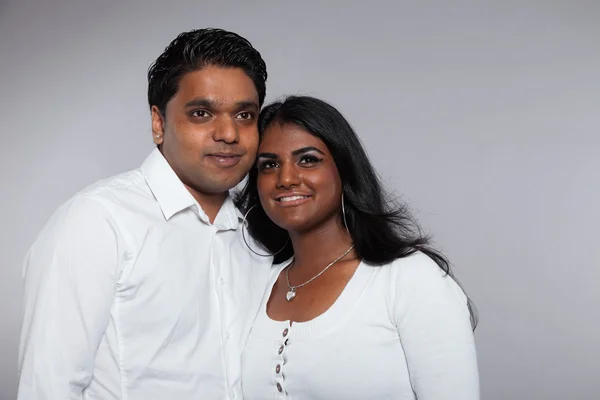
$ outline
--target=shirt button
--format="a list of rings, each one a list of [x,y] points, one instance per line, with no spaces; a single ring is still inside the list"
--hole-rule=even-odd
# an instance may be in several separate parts
[[[275,370],[276,374],[279,374],[281,370],[281,366],[279,364],[277,365]]]
[[[219,281],[220,285],[223,286],[225,285],[225,281],[224,278],[220,278]]]
[[[283,345],[281,346],[280,347],[278,351],[278,354],[282,354],[284,350],[284,346]]]
[[[276,383],[278,384],[276,386],[278,391],[281,392],[282,392],[282,387],[280,383]]]
[[[284,329],[283,333],[283,337],[286,337],[289,331],[287,327],[286,329]]]

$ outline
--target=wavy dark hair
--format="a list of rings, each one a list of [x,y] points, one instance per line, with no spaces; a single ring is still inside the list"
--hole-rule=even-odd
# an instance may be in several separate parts
[[[358,137],[348,122],[336,108],[322,100],[307,96],[292,96],[269,105],[262,110],[258,122],[260,137],[272,123],[287,124],[295,124],[323,141],[334,158],[341,179],[347,227],[354,242],[357,255],[370,264],[382,265],[410,255],[418,251],[425,253],[447,274],[452,276],[448,260],[430,245],[430,238],[423,234],[418,224],[408,211],[407,207],[389,199]],[[272,253],[276,253],[274,262],[279,263],[293,256],[293,250],[287,231],[279,227],[268,218],[259,201],[257,186],[258,169],[254,166],[250,171],[246,185],[242,191],[236,198],[236,204],[244,213],[254,207],[247,217],[249,233],[264,249]],[[473,329],[477,323],[476,313],[469,298],[468,303]]]
[[[148,73],[148,102],[150,107],[157,106],[163,116],[165,116],[166,105],[177,91],[180,80],[185,74],[211,65],[227,68],[241,68],[253,82],[258,93],[260,107],[265,100],[267,74],[266,65],[259,52],[253,47],[249,41],[238,34],[220,29],[209,28],[194,30],[179,34],[149,68]]]

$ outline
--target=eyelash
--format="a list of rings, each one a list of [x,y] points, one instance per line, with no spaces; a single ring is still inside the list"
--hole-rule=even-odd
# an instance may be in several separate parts
[[[265,170],[266,169],[271,169],[274,167],[270,166],[268,166],[276,163],[272,161],[265,161],[263,162],[259,162],[257,166],[258,170],[261,171]]]
[[[205,110],[195,110],[190,113],[191,117],[198,118],[206,118],[212,114],[209,111]],[[248,117],[246,118],[240,118],[238,119],[244,120],[253,120],[255,116],[253,112],[247,111],[243,111],[245,112],[241,112],[236,115],[236,119],[240,116],[245,115]],[[199,116],[200,113],[206,114],[208,115],[203,116]]]
[[[322,159],[310,155],[306,155],[301,157],[298,163],[298,164],[303,165],[311,165],[316,164],[322,161]],[[259,171],[263,171],[265,170],[274,168],[273,164],[274,165],[278,163],[272,160],[268,160],[266,161],[260,162],[257,167]]]
[[[210,115],[210,113],[206,110],[195,110],[191,112],[190,115],[195,118],[206,118],[206,116],[200,116],[196,114],[202,113]]]
[[[254,119],[254,113],[247,111],[237,114],[239,115],[237,116],[241,116],[243,114],[247,114],[248,116],[248,118],[240,118],[243,120],[250,120]]]
[[[311,164],[320,162],[322,160],[314,156],[310,155],[304,155],[300,160],[301,165],[302,163],[302,161],[306,160],[307,162],[303,164],[309,163]]]

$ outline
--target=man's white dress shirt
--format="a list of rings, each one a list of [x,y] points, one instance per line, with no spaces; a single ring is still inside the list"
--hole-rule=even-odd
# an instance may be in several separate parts
[[[155,149],[139,169],[99,182],[77,194],[57,211],[47,224],[28,253],[24,268],[24,314],[19,361],[19,400],[154,400],[241,399],[240,356],[250,325],[256,314],[267,281],[272,259],[255,255],[248,250],[240,236],[241,216],[228,197],[212,224],[204,212],[176,175],[159,151]]]

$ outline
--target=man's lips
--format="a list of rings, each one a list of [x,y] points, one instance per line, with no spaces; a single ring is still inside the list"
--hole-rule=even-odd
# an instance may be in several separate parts
[[[230,167],[236,165],[241,159],[242,155],[235,153],[213,153],[206,156],[211,161],[219,166],[226,167]]]
[[[218,157],[241,157],[242,155],[241,153],[227,152],[217,152],[215,153],[211,153],[207,154],[207,156]]]

